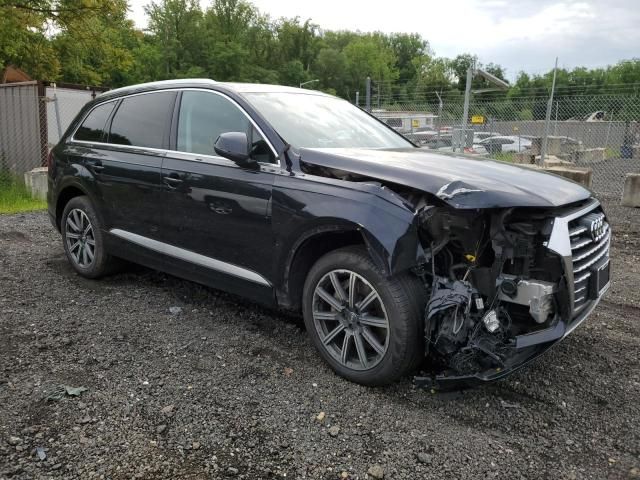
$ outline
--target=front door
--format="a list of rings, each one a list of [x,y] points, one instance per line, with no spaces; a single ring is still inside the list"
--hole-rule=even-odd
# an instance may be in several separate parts
[[[164,159],[162,173],[165,191],[163,234],[165,243],[184,249],[179,255],[198,264],[232,277],[264,286],[270,284],[272,259],[263,253],[271,250],[274,240],[271,223],[271,197],[276,169],[275,154],[245,113],[241,108],[224,95],[212,91],[198,90],[186,90],[181,93],[174,148]],[[243,168],[232,161],[216,155],[212,145],[222,132],[246,132],[253,145],[253,157],[259,162],[255,168]],[[193,252],[198,256],[189,256],[188,252]]]

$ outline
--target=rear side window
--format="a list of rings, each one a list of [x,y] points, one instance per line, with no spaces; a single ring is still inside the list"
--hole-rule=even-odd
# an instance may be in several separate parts
[[[94,108],[85,119],[73,136],[75,140],[90,141],[99,142],[103,140],[103,135],[106,122],[115,105],[115,102],[108,102]]]
[[[176,92],[158,92],[124,98],[116,111],[112,121],[108,139],[109,143],[152,148],[163,148],[167,127],[170,122]]]

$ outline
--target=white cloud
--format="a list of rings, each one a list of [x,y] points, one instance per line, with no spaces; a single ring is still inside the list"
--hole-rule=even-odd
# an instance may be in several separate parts
[[[449,57],[466,52],[477,54],[484,63],[493,62],[503,64],[511,77],[521,70],[537,72],[545,71],[552,67],[555,57],[559,56],[561,64],[568,67],[582,65],[592,67],[614,63],[621,59],[637,56],[640,43],[640,11],[635,0],[421,0],[396,3],[366,0],[328,0],[316,1],[284,0],[252,0],[255,5],[273,18],[298,16],[304,19],[310,18],[324,29],[378,30],[386,32],[417,32],[429,41],[436,54]],[[132,16],[140,27],[146,25],[142,9],[147,0],[131,0]],[[210,2],[202,0],[201,4],[206,7]]]

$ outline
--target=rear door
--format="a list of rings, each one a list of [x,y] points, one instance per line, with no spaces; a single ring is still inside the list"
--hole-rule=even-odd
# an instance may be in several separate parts
[[[95,174],[96,184],[109,215],[109,227],[127,233],[131,233],[153,238],[158,236],[163,187],[161,169],[170,132],[171,115],[176,97],[176,91],[161,91],[129,96],[120,100],[108,122],[104,142],[91,158],[87,160],[89,167]]]
[[[275,172],[279,170],[273,148],[242,109],[229,98],[218,92],[203,90],[183,90],[176,118],[174,144],[164,161],[162,172],[165,189],[163,236],[166,243],[198,254],[196,263],[243,280],[265,285],[266,279],[271,277],[272,258],[263,254],[273,248],[274,240],[271,224],[271,198]],[[252,156],[258,162],[254,168],[243,168],[232,161],[216,155],[213,146],[221,132],[245,131],[252,146]]]

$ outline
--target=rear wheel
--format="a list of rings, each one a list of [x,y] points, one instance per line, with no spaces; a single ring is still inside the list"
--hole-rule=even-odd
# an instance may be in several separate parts
[[[352,381],[368,385],[381,385],[390,383],[409,372],[423,356],[423,340],[421,315],[425,300],[425,293],[418,280],[408,274],[388,278],[376,268],[363,247],[347,247],[327,254],[313,266],[306,279],[303,294],[303,312],[307,331],[323,359],[340,375]]]
[[[81,275],[88,278],[96,278],[112,272],[119,262],[107,253],[104,246],[104,238],[99,219],[88,197],[84,196],[79,196],[71,199],[64,208],[61,221],[61,229],[65,253],[72,267]]]

